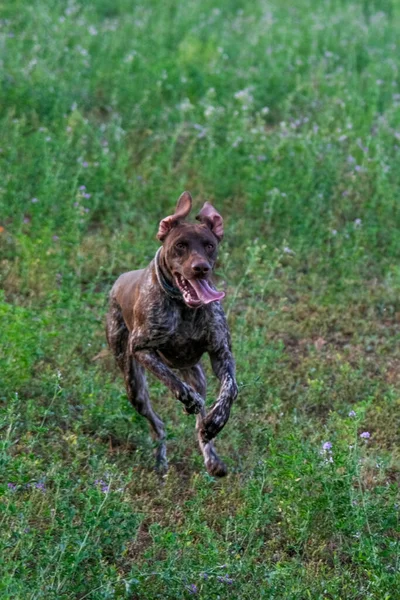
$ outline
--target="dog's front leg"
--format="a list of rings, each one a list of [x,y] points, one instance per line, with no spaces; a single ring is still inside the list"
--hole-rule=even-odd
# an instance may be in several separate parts
[[[223,345],[214,351],[210,351],[210,357],[213,370],[215,374],[221,382],[220,392],[217,400],[203,421],[201,433],[204,443],[212,440],[223,428],[229,419],[231,407],[238,394],[238,390],[235,375],[235,363],[230,348],[229,340],[226,340]]]
[[[163,362],[154,350],[148,349],[135,351],[133,347],[132,353],[136,360],[157,377],[160,381],[166,385],[179,401],[183,403],[188,414],[196,414],[201,412],[204,406],[204,400],[193,388],[178,378]]]

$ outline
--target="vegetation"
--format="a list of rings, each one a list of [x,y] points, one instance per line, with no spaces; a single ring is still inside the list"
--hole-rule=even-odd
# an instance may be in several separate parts
[[[400,361],[400,78],[400,3],[396,0],[255,0],[251,1],[103,0],[16,0],[1,6],[0,223],[1,280],[0,427],[0,596],[6,600],[127,599],[314,599],[394,600],[399,597]],[[193,420],[156,380],[149,381],[153,402],[166,421],[171,469],[161,485],[153,469],[152,444],[147,424],[129,405],[121,379],[105,349],[104,323],[108,291],[119,273],[148,264],[157,249],[156,228],[186,188],[198,204],[210,199],[225,217],[226,231],[218,269],[218,284],[228,291],[224,304],[232,330],[240,393],[228,425],[217,440],[231,474],[219,482],[207,476],[195,441]],[[208,368],[209,404],[219,389]]]

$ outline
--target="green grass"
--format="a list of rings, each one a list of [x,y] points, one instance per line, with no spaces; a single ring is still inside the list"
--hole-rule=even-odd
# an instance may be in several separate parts
[[[399,481],[400,477],[400,89],[399,68],[400,2],[396,0],[220,1],[95,0],[91,1],[19,0],[1,6],[0,169],[0,380],[0,596],[6,600],[127,599],[308,599],[397,600],[400,587]],[[152,444],[147,425],[129,406],[122,380],[105,351],[104,321],[109,289],[120,272],[146,265],[159,247],[155,238],[159,220],[169,214],[182,190],[190,189],[198,206],[208,198],[225,217],[226,231],[218,267],[219,283],[227,287],[225,306],[232,332],[240,392],[229,423],[217,440],[231,474],[217,482],[206,474],[195,441],[193,421],[157,381],[149,380],[153,402],[166,421],[171,469],[162,487],[153,470]],[[210,404],[218,387],[208,368]]]

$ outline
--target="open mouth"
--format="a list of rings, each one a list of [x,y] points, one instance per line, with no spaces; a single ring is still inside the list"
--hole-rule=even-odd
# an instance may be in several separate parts
[[[184,278],[181,274],[175,272],[175,278],[177,285],[183,296],[183,298],[186,304],[191,307],[196,307],[216,301],[220,300],[225,297],[225,292],[220,292],[214,289],[206,279],[193,279],[189,280]]]

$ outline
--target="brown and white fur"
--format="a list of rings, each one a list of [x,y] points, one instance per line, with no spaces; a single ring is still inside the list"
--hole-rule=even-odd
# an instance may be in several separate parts
[[[156,459],[158,468],[165,469],[167,465],[164,424],[151,406],[146,381],[146,369],[164,383],[184,406],[187,413],[197,415],[196,427],[199,444],[208,472],[215,476],[225,476],[228,470],[216,453],[213,440],[228,421],[232,404],[237,395],[234,361],[231,350],[230,334],[220,301],[225,294],[215,289],[210,279],[217,255],[218,246],[223,236],[223,219],[212,205],[206,202],[197,217],[199,224],[192,224],[185,221],[192,207],[192,200],[189,192],[184,192],[180,197],[174,214],[163,219],[160,223],[157,237],[163,243],[156,256],[146,268],[125,273],[118,278],[110,292],[110,306],[107,318],[107,340],[124,377],[129,400],[138,412],[149,420],[157,443]],[[218,398],[207,415],[205,408],[206,380],[200,360],[205,353],[209,354],[213,371],[221,383]]]

